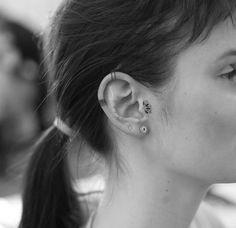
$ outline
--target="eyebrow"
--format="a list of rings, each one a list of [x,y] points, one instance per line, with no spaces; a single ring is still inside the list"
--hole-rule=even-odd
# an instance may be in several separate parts
[[[220,56],[218,59],[219,60],[223,59],[223,58],[232,56],[236,56],[236,49],[231,49],[225,52],[221,55]]]

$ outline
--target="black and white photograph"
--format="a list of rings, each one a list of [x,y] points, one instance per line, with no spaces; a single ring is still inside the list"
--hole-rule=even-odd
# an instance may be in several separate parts
[[[236,0],[0,0],[0,228],[236,228]]]

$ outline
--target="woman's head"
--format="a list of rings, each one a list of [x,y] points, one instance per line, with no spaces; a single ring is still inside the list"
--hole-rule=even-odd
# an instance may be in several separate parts
[[[136,161],[147,162],[146,168],[156,171],[161,167],[211,182],[223,181],[225,176],[233,171],[232,163],[236,158],[233,153],[235,143],[234,136],[236,130],[234,122],[236,110],[232,107],[234,102],[234,92],[233,80],[226,79],[235,73],[229,73],[235,65],[234,58],[218,64],[214,58],[218,58],[227,49],[234,48],[235,33],[233,14],[236,5],[234,0],[209,1],[205,0],[160,0],[156,1],[144,0],[99,0],[66,0],[58,11],[53,21],[51,30],[45,47],[47,62],[52,79],[58,110],[58,116],[70,126],[95,151],[106,158],[123,157],[126,163],[134,165]],[[24,195],[24,206],[21,227],[67,227],[70,223],[72,228],[84,223],[78,216],[82,210],[73,202],[77,200],[68,178],[64,143],[68,141],[63,133],[52,127],[39,143],[29,166],[26,189]],[[222,149],[227,150],[226,161],[219,164],[224,157]],[[144,110],[145,103],[151,109],[151,113]],[[143,126],[148,128],[147,134],[141,130]]]
[[[189,91],[193,91],[196,86],[195,80],[200,80],[200,75],[195,75],[205,61],[200,65],[199,61],[207,57],[212,58],[213,49],[224,49],[223,45],[217,47],[217,42],[214,34],[224,32],[225,36],[218,38],[224,41],[226,37],[234,40],[232,32],[234,26],[227,25],[233,22],[232,18],[235,5],[234,1],[111,1],[75,1],[67,1],[59,11],[52,26],[51,37],[49,44],[49,62],[52,72],[58,104],[58,113],[75,131],[79,131],[83,138],[97,151],[105,155],[109,155],[114,145],[109,123],[113,123],[125,131],[129,136],[130,125],[136,129],[147,122],[150,128],[150,138],[161,136],[155,141],[163,142],[167,145],[182,145],[183,137],[182,130],[191,131],[196,119],[190,112],[190,106],[181,114],[183,118],[189,112],[193,118],[191,126],[177,126],[182,123],[178,121],[173,127],[171,112],[177,111],[181,102],[186,104],[189,95],[178,100],[178,84],[187,83]],[[97,92],[104,77],[112,72],[122,72],[122,79],[112,83],[108,83],[103,90],[107,104],[105,115],[98,101]],[[142,104],[148,98],[154,109],[152,116],[159,114],[159,122],[155,116],[140,120],[136,124],[128,120],[137,116]],[[183,57],[187,50],[198,59],[193,59],[191,64],[189,56],[183,61]],[[216,45],[201,55],[199,47],[211,45]],[[180,80],[187,71],[190,64],[192,70],[183,82]],[[163,132],[160,125],[166,124],[165,118],[169,123]],[[190,102],[199,106],[197,98]],[[173,152],[167,154],[178,154],[179,158],[186,155]],[[203,92],[212,94],[209,87]],[[152,98],[152,94],[156,94],[156,101]],[[115,111],[119,116],[118,121],[115,117]],[[187,137],[183,143],[189,144]],[[186,137],[192,135],[185,131]],[[143,89],[136,89],[143,84]],[[134,106],[127,106],[128,101]],[[180,61],[185,63],[180,67]],[[118,101],[108,101],[112,98]],[[170,137],[172,133],[177,136]],[[130,84],[129,79],[134,79]],[[208,109],[210,104],[205,104]],[[172,147],[167,146],[168,151]],[[150,147],[154,145],[149,142]],[[198,94],[203,94],[201,90]],[[231,33],[229,37],[227,32]]]

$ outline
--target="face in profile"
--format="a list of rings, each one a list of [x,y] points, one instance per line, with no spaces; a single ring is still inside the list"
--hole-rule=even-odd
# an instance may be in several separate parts
[[[162,121],[161,138],[161,143],[163,161],[172,169],[179,173],[183,173],[192,177],[201,179],[211,183],[218,182],[230,182],[236,180],[236,29],[231,20],[226,20],[215,27],[206,40],[193,44],[178,56],[171,88],[168,92],[165,104],[167,112],[167,121]]]

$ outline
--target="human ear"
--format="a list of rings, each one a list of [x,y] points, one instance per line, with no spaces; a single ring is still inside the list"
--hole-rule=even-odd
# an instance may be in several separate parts
[[[123,132],[137,136],[142,135],[147,133],[148,127],[148,116],[151,111],[151,105],[148,104],[147,97],[148,97],[147,88],[140,83],[136,81],[131,77],[127,74],[119,72],[113,72],[105,77],[102,81],[99,87],[98,92],[98,99],[102,108],[110,121],[114,125]]]

